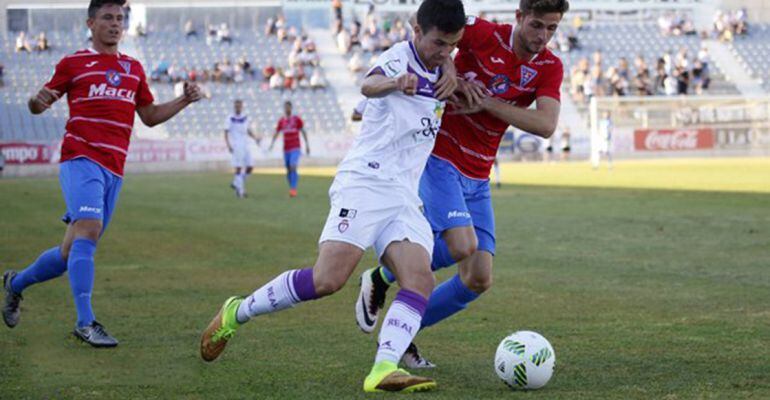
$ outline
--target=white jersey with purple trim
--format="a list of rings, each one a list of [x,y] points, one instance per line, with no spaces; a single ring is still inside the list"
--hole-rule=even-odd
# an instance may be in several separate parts
[[[436,139],[446,103],[435,98],[434,86],[440,75],[439,69],[428,70],[420,60],[412,42],[404,41],[396,44],[379,56],[376,63],[367,75],[376,73],[395,78],[410,72],[418,77],[417,93],[411,97],[401,92],[393,92],[381,98],[368,98],[363,116],[361,130],[352,147],[338,167],[338,171],[344,171],[375,178],[398,182],[406,187],[406,192],[413,194],[412,201],[420,203],[417,195],[419,180]]]
[[[250,118],[243,114],[237,115],[235,114],[231,114],[226,121],[225,126],[231,146],[241,148],[247,146],[248,130],[250,122]]]

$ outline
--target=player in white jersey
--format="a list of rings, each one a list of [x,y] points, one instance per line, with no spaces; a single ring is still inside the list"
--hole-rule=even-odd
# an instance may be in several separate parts
[[[374,247],[379,259],[394,270],[401,288],[386,314],[380,333],[374,366],[364,382],[364,392],[432,390],[436,385],[433,379],[415,376],[397,368],[397,364],[419,328],[434,282],[430,264],[433,241],[432,230],[421,211],[421,201],[418,195],[418,183],[438,132],[445,104],[440,99],[452,94],[457,85],[454,71],[450,69],[442,77],[452,88],[439,84],[442,66],[451,66],[449,55],[461,38],[466,20],[461,0],[425,0],[419,7],[414,41],[398,43],[382,54],[363,82],[362,93],[369,99],[359,135],[350,151],[338,167],[338,172],[329,191],[331,208],[319,241],[319,254],[313,268],[286,271],[247,297],[230,297],[204,332],[201,341],[201,356],[208,362],[218,357],[239,326],[254,317],[292,307],[298,303],[329,295],[339,290],[350,277],[367,248]]]
[[[249,149],[248,137],[253,138],[259,146],[259,139],[250,128],[251,120],[247,115],[243,114],[243,101],[239,99],[234,101],[234,114],[230,115],[225,124],[224,136],[228,149],[232,156],[232,165],[234,169],[234,176],[231,186],[235,191],[237,197],[242,198],[246,198],[246,181],[247,175],[251,174],[253,167],[253,163],[251,153]]]

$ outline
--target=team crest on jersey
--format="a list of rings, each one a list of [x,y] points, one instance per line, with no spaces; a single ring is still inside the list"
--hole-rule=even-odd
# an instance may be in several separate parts
[[[521,68],[521,75],[520,86],[522,87],[526,87],[526,85],[530,83],[537,75],[537,71],[531,68],[524,65],[522,65]]]
[[[120,86],[122,79],[120,75],[116,70],[111,69],[107,71],[106,72],[106,79],[108,83],[112,86],[116,86],[114,87]]]
[[[499,95],[507,92],[510,87],[510,80],[507,75],[503,74],[498,74],[491,79],[489,83],[489,90],[493,93]]]
[[[131,70],[131,62],[127,61],[118,61],[118,62],[125,72],[126,74],[130,74]]]

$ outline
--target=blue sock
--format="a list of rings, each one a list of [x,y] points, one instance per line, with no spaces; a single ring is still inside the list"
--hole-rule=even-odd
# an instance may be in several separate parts
[[[433,271],[450,266],[455,264],[456,262],[452,257],[449,250],[445,240],[439,234],[434,237],[434,246],[431,267]]]
[[[47,250],[40,254],[36,261],[31,264],[25,269],[17,274],[11,283],[11,288],[16,294],[21,294],[25,288],[31,285],[49,280],[57,277],[63,274],[67,269],[67,262],[62,258],[60,248],[58,246]]]
[[[461,280],[458,273],[455,276],[436,287],[432,293],[424,316],[421,324],[421,328],[429,327],[450,316],[466,308],[468,304],[480,296],[466,287]]]
[[[289,171],[288,176],[289,185],[291,189],[296,189],[298,183],[299,175],[298,177],[298,173],[295,169],[294,171]]]
[[[69,256],[68,269],[72,292],[77,312],[78,318],[77,323],[78,327],[90,325],[95,319],[91,305],[91,298],[94,280],[94,256],[96,249],[96,242],[83,238],[78,238],[73,241]]]
[[[383,279],[386,283],[391,284],[395,282],[396,280],[395,276],[392,273],[386,266],[380,266],[380,272]]]

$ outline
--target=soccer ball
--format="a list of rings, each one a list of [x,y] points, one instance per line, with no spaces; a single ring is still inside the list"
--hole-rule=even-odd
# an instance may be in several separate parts
[[[502,340],[497,349],[495,357],[495,371],[502,381],[512,389],[537,389],[545,386],[552,376],[555,364],[555,353],[550,343],[538,333],[530,331],[517,331]]]

